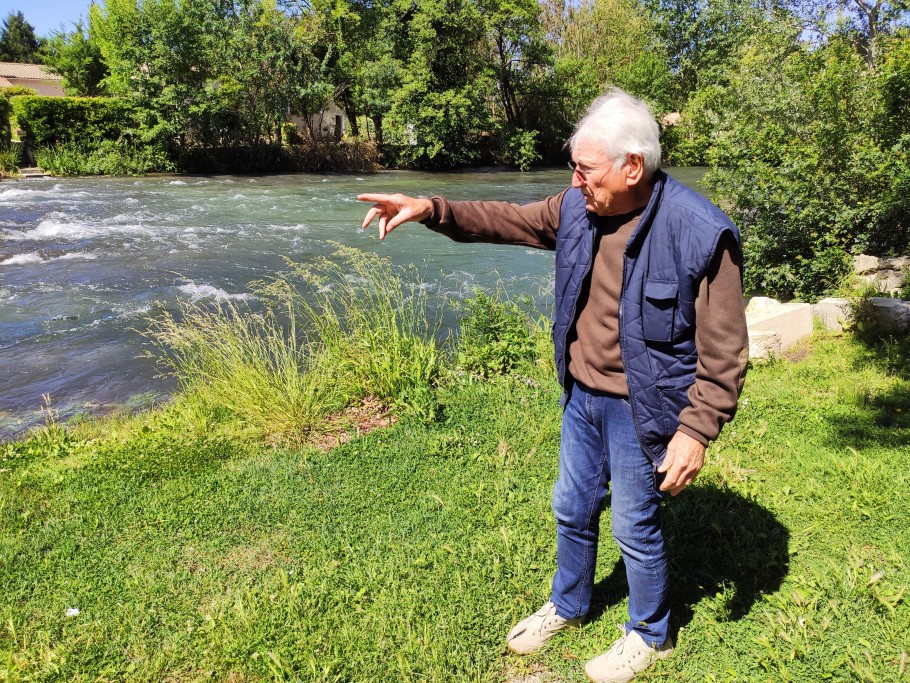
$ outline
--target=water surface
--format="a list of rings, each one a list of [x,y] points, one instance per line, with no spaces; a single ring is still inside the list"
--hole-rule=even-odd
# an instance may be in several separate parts
[[[280,272],[286,257],[301,263],[334,252],[334,242],[384,254],[397,264],[418,263],[426,280],[442,294],[461,296],[476,286],[491,287],[500,279],[511,293],[538,296],[551,280],[553,257],[549,252],[519,247],[455,243],[416,224],[402,226],[383,242],[359,227],[367,206],[354,200],[358,192],[379,191],[445,195],[452,199],[503,199],[524,204],[561,191],[570,182],[569,170],[545,170],[530,172],[472,172],[450,173],[386,172],[367,176],[300,174],[253,177],[160,176],[141,178],[32,179],[0,182],[0,439],[13,437],[38,420],[44,393],[64,416],[166,396],[174,387],[142,353],[146,347],[141,332],[153,306],[172,307],[178,299],[197,301],[250,300],[249,282]],[[673,169],[675,177],[693,186],[701,179],[702,169]]]

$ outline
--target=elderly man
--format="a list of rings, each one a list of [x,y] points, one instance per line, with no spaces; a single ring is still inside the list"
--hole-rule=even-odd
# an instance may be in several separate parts
[[[559,473],[552,497],[557,526],[557,565],[549,601],[510,630],[506,645],[519,655],[536,651],[559,631],[580,624],[590,608],[602,507],[609,485],[612,531],[624,561],[629,589],[629,617],[622,635],[607,652],[586,663],[585,674],[594,682],[625,681],[671,653],[668,569],[660,521],[662,491],[677,495],[694,480],[703,465],[706,447],[734,415],[745,372],[748,346],[742,295],[741,252],[737,227],[714,204],[660,171],[659,128],[645,103],[615,89],[593,103],[571,137],[572,188],[542,201],[522,206],[503,202],[454,202],[397,195],[365,194],[358,199],[375,203],[364,220],[364,228],[378,216],[380,240],[405,221],[419,221],[457,241],[507,243],[550,249],[556,251],[554,342],[559,383],[564,387]]]

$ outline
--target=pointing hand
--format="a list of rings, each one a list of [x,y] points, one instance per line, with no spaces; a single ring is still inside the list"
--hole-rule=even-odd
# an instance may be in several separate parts
[[[374,206],[369,209],[361,227],[366,228],[375,217],[379,216],[379,239],[383,240],[386,235],[403,223],[410,221],[419,222],[428,218],[432,215],[433,207],[430,199],[410,197],[402,194],[361,194],[356,198],[361,201],[374,202]]]

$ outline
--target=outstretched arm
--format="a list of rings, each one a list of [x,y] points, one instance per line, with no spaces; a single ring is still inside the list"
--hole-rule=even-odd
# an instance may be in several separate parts
[[[361,201],[374,202],[374,206],[369,209],[361,227],[366,228],[378,215],[379,239],[383,240],[386,235],[403,223],[410,221],[418,222],[426,220],[432,215],[433,209],[432,203],[429,199],[412,197],[401,194],[361,194],[356,198]]]

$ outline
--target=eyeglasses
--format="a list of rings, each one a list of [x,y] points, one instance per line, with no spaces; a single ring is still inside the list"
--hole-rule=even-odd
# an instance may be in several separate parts
[[[584,181],[588,181],[588,175],[592,172],[596,171],[597,169],[590,168],[588,169],[582,169],[577,162],[570,160],[567,165],[574,173],[578,173]]]

